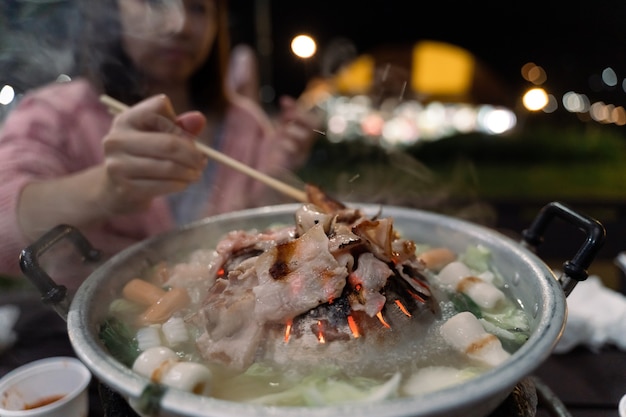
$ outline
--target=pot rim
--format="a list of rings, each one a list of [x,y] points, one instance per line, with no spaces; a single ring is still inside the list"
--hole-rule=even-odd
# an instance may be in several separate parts
[[[540,365],[551,354],[564,328],[567,311],[566,298],[556,276],[542,260],[521,244],[493,229],[464,220],[417,209],[383,205],[347,203],[349,207],[358,207],[368,214],[376,213],[382,209],[384,216],[393,217],[400,215],[420,221],[439,223],[498,245],[517,257],[532,269],[535,274],[543,299],[532,307],[532,314],[539,314],[536,328],[525,343],[503,364],[471,379],[471,383],[463,383],[429,393],[369,404],[348,404],[314,407],[283,407],[251,405],[195,395],[181,391],[170,389],[166,390],[160,403],[161,409],[187,416],[202,416],[202,410],[210,410],[210,417],[229,417],[234,415],[256,417],[296,415],[307,417],[325,417],[339,413],[352,413],[382,417],[393,417],[421,415],[435,416],[457,408],[462,399],[464,406],[478,406],[491,397],[501,394],[503,400],[518,383]],[[292,214],[302,204],[285,204],[257,208],[208,217],[180,228],[147,239],[120,252],[94,271],[78,289],[71,304],[67,319],[69,336],[77,355],[99,379],[124,396],[131,399],[139,398],[149,384],[148,380],[140,376],[113,358],[97,339],[97,329],[93,338],[90,332],[91,323],[87,301],[91,300],[102,282],[107,280],[107,270],[141,252],[143,248],[170,237],[185,230],[201,227],[225,220]]]

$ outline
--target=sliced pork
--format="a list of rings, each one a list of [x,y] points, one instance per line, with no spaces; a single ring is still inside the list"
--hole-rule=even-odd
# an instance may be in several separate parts
[[[321,204],[303,204],[295,214],[295,225],[264,231],[232,231],[219,242],[210,260],[216,275],[199,311],[189,318],[199,328],[204,330],[196,343],[205,358],[244,370],[262,354],[263,336],[285,328],[284,343],[302,344],[315,343],[345,343],[362,336],[361,331],[389,326],[384,315],[393,323],[408,323],[413,314],[433,310],[429,286],[421,272],[425,266],[415,257],[415,243],[399,237],[390,218],[368,218],[358,210],[349,208],[317,194],[315,200]],[[373,340],[382,341],[386,338],[376,336]],[[272,353],[285,350],[271,348]]]
[[[291,242],[276,246],[260,256],[256,264],[256,270],[259,281],[259,285],[253,289],[256,296],[255,312],[261,321],[276,322],[283,322],[322,304],[340,297],[346,282],[347,269],[338,263],[329,251],[329,241],[321,225],[315,225],[299,238]]]

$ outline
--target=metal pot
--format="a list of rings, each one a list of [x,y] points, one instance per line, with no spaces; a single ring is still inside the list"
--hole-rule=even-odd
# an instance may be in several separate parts
[[[587,277],[586,270],[604,241],[605,231],[600,222],[579,214],[556,201],[543,207],[528,229],[523,232],[523,242],[517,242],[491,229],[462,220],[430,212],[389,206],[351,204],[372,215],[382,210],[382,217],[393,217],[395,227],[405,236],[419,242],[447,246],[461,253],[468,244],[481,244],[491,249],[495,266],[501,271],[508,271],[508,286],[530,317],[532,331],[529,339],[507,362],[468,382],[427,394],[377,403],[305,408],[270,407],[230,402],[196,395],[155,385],[123,365],[110,355],[98,338],[98,330],[106,315],[109,304],[119,293],[124,284],[152,265],[164,260],[172,260],[200,247],[212,247],[226,232],[236,229],[260,228],[277,223],[292,223],[297,204],[265,207],[210,217],[180,229],[145,240],[119,253],[96,269],[77,290],[71,300],[65,287],[56,284],[38,264],[38,257],[62,239],[70,239],[87,259],[94,259],[98,254],[77,230],[69,226],[58,226],[21,253],[22,270],[42,292],[44,301],[53,305],[67,320],[69,337],[77,355],[100,380],[125,397],[138,412],[145,415],[221,417],[225,416],[274,417],[292,416],[319,417],[350,415],[385,417],[436,417],[451,416],[482,417],[488,415],[507,397],[518,382],[531,373],[550,355],[562,332],[566,321],[566,298],[577,282]],[[556,217],[585,232],[587,238],[574,257],[563,264],[564,275],[560,278],[534,253],[546,229]]]

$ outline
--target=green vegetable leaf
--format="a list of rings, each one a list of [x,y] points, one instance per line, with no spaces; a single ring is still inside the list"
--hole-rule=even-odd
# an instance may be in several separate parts
[[[470,297],[463,293],[458,292],[454,292],[449,294],[449,298],[457,312],[463,312],[467,311],[470,312],[479,319],[483,317],[483,313],[481,309]]]
[[[283,391],[266,395],[252,399],[250,403],[269,405],[298,406],[314,406],[345,403],[355,401],[362,402],[379,401],[397,396],[401,379],[400,373],[396,373],[388,380],[383,382],[368,378],[361,377],[357,378],[348,378],[335,368],[323,368],[305,377],[298,383]]]
[[[99,336],[102,341],[113,357],[117,359],[125,365],[131,367],[138,356],[140,352],[134,335],[126,325],[118,319],[111,317],[106,320],[100,327]]]
[[[470,245],[462,255],[460,255],[460,260],[466,264],[470,268],[476,271],[480,272],[484,272],[489,270],[491,263],[491,251],[487,248],[481,245]]]

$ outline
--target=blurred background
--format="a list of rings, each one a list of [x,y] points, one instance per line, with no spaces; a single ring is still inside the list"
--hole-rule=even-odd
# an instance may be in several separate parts
[[[324,117],[325,127],[306,167],[295,175],[299,181],[314,183],[343,200],[402,205],[436,211],[481,223],[517,237],[546,203],[558,200],[600,220],[607,229],[607,241],[590,273],[597,273],[609,286],[623,288],[622,273],[613,261],[626,247],[626,59],[626,37],[620,24],[626,16],[626,3],[615,0],[600,2],[576,1],[508,2],[487,0],[472,2],[336,1],[230,0],[233,83],[272,114],[281,95],[299,96],[301,103]],[[77,26],[73,0],[2,0],[0,7],[0,120],[29,88],[63,78],[72,61],[67,48]],[[585,237],[570,226],[555,224],[539,254],[556,268],[573,256]]]

